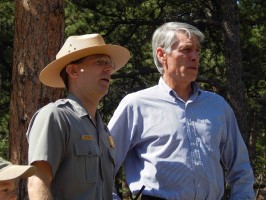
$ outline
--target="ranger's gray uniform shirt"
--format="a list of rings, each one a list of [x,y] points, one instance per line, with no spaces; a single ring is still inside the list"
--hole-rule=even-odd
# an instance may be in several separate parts
[[[95,126],[89,117],[88,113],[84,108],[79,100],[73,95],[69,94],[66,99],[61,99],[53,103],[48,104],[35,113],[30,123],[27,133],[27,138],[29,142],[29,153],[28,157],[30,165],[32,162],[44,160],[50,163],[52,169],[53,179],[51,185],[51,190],[54,200],[112,200],[112,195],[114,172],[114,151],[111,139],[108,130],[104,125],[98,111],[97,114],[97,125]]]

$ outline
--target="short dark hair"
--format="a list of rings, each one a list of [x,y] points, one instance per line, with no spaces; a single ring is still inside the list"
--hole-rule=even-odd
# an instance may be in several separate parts
[[[61,70],[60,74],[60,78],[61,77],[67,90],[68,90],[68,75],[66,71],[66,67],[65,67]]]

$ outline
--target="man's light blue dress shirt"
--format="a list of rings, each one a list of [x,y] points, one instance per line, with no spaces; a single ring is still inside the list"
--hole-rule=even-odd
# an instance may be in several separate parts
[[[227,171],[225,178],[226,182],[231,185],[232,189],[231,194],[231,199],[255,199],[254,194],[253,185],[254,181],[253,172],[249,161],[248,152],[239,130],[235,116],[229,104],[219,95],[199,89],[196,83],[193,83],[194,93],[187,102],[182,101],[173,90],[166,85],[161,77],[158,85],[138,92],[127,95],[120,103],[112,118],[109,123],[108,127],[116,143],[116,172],[124,161],[127,181],[132,192],[136,194],[144,184],[145,186],[144,194],[174,200],[218,200],[222,198],[224,190],[224,176],[222,164]]]

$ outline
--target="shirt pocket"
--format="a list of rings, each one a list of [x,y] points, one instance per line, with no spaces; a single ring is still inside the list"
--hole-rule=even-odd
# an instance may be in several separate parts
[[[73,169],[74,177],[79,181],[82,183],[96,183],[99,177],[99,171],[100,167],[99,164],[100,154],[100,150],[96,142],[92,140],[90,141],[76,140],[74,141],[75,157],[73,165]]]

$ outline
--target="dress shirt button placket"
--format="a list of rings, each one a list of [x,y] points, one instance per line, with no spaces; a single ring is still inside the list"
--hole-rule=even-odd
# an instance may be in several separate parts
[[[190,132],[194,142],[193,145],[193,153],[192,151],[193,156],[194,172],[198,175],[196,176],[195,177],[195,185],[196,199],[204,199],[205,183],[203,182],[202,175],[204,176],[203,162],[202,161],[201,149],[200,144],[201,146],[201,140],[197,133],[196,122],[191,120],[190,125]]]
[[[196,144],[195,139],[191,131],[191,123],[189,118],[187,118],[186,125],[187,130],[187,134],[189,142],[189,144],[190,150],[189,148],[191,160],[191,165],[193,170],[193,172],[196,164],[196,158],[195,154],[196,148]]]
[[[190,158],[191,168],[194,174],[195,174],[194,179],[194,185],[195,195],[195,199],[202,199],[198,197],[202,196],[201,195],[202,190],[200,182],[200,180],[198,177],[198,173],[201,173],[202,171],[202,164],[200,152],[200,140],[201,139],[197,138],[195,123],[190,117],[191,117],[190,113],[188,111],[188,106],[186,106],[186,124],[187,134],[189,142],[189,144],[190,150],[189,148]]]

